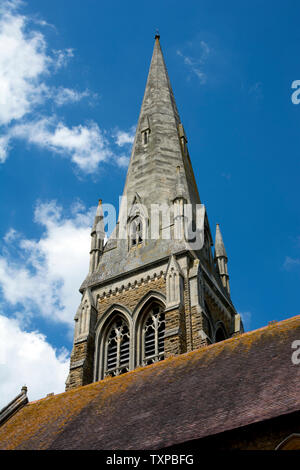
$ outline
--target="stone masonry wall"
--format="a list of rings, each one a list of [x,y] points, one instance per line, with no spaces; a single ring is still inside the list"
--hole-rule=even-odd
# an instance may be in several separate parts
[[[166,326],[165,333],[165,358],[183,353],[209,345],[210,341],[206,336],[211,337],[207,321],[200,306],[191,306],[189,287],[189,281],[184,279],[183,305],[166,310],[165,315]],[[161,293],[166,297],[166,285],[165,276],[161,273],[156,277],[130,286],[120,291],[116,291],[98,298],[97,302],[98,320],[109,308],[112,304],[120,304],[133,312],[140,301],[151,291],[156,291]],[[67,390],[93,382],[94,354],[95,350],[94,335],[92,331],[87,339],[74,344],[73,350],[71,356],[71,367],[67,382],[66,389]],[[229,335],[231,326],[226,316],[212,300],[209,296],[205,296],[212,318],[213,324],[221,320],[225,325]]]
[[[95,347],[94,342],[94,337],[90,335],[87,339],[74,344],[73,349],[71,355],[71,367],[68,378],[66,384],[66,391],[79,386],[88,384],[93,382],[93,372],[94,350]]]

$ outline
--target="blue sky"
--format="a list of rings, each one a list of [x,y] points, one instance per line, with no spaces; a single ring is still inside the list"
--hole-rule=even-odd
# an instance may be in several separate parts
[[[73,320],[80,298],[78,289],[88,270],[90,226],[98,199],[117,205],[123,190],[133,134],[138,117],[153,48],[155,29],[159,29],[162,47],[178,108],[188,139],[188,144],[201,199],[206,206],[213,236],[216,222],[220,224],[228,255],[232,298],[237,310],[243,315],[247,329],[259,328],[272,320],[280,320],[299,314],[298,294],[300,270],[299,157],[300,106],[292,103],[292,82],[300,78],[299,39],[299,2],[295,1],[211,0],[179,2],[174,1],[135,1],[51,0],[22,2],[0,1],[0,323],[0,407],[18,393],[24,382],[29,386],[29,399],[39,398],[50,392],[63,392],[72,344]]]

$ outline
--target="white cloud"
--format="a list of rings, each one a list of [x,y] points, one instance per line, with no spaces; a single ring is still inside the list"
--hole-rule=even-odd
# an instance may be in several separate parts
[[[9,147],[10,138],[9,134],[3,135],[5,136],[0,137],[0,163],[4,163],[7,157],[8,157]]]
[[[28,396],[30,401],[41,398],[52,392],[59,393],[64,391],[69,365],[68,353],[64,350],[58,351],[51,346],[47,341],[46,337],[37,331],[25,331],[21,324],[15,319],[8,318],[0,313],[0,409],[10,402],[15,396],[19,394],[23,385],[27,385],[28,389]]]
[[[17,125],[11,128],[6,141],[3,146],[4,150],[7,148],[9,140],[13,138],[23,139],[32,144],[34,144],[71,159],[80,169],[86,173],[91,173],[96,170],[100,162],[104,162],[113,159],[114,155],[109,148],[109,144],[107,140],[96,123],[91,122],[86,125],[80,125],[70,128],[61,122],[57,123],[56,118],[44,118],[37,121]]]
[[[0,119],[0,124],[8,124],[14,119],[20,119],[33,108],[34,105],[41,102],[44,91],[44,87],[40,77],[48,71],[51,60],[46,54],[46,46],[44,38],[40,32],[32,31],[30,34],[25,32],[26,18],[23,16],[13,14],[9,8],[6,12],[0,12]]]
[[[242,312],[244,313],[239,312],[241,316],[243,323],[245,331],[250,329],[250,327],[252,316],[251,312]]]
[[[64,67],[68,64],[69,60],[69,59],[74,57],[74,53],[73,49],[69,48],[68,48],[64,50],[53,50],[54,59],[53,64],[55,69],[57,70],[62,67]]]
[[[58,106],[62,106],[69,103],[76,103],[80,101],[84,98],[90,96],[90,92],[87,90],[80,92],[77,91],[72,89],[60,87],[53,93],[53,98],[55,102]]]
[[[92,101],[98,96],[88,90],[80,91],[61,86],[55,87],[47,83],[53,73],[65,66],[74,55],[72,48],[54,50],[50,51],[44,35],[40,31],[32,30],[31,23],[42,25],[47,24],[42,20],[34,20],[18,13],[18,9],[23,3],[16,0],[9,2],[4,2],[0,8],[0,163],[4,163],[8,156],[15,139],[21,139],[28,143],[37,145],[69,159],[82,171],[86,173],[94,173],[102,162],[108,162],[123,167],[127,166],[126,157],[115,154],[109,147],[114,142],[108,142],[104,132],[93,121],[88,123],[76,125],[70,127],[64,123],[62,119],[54,115],[49,116],[47,110],[41,110],[41,106],[49,102],[59,107],[72,103],[77,103],[88,96]],[[115,137],[118,147],[131,143],[135,137],[131,128],[130,132],[119,131]],[[37,114],[42,117],[36,118]]]
[[[80,125],[69,128],[62,122],[58,122],[55,116],[12,126],[4,137],[0,138],[0,160],[4,161],[7,157],[13,139],[21,139],[27,142],[44,148],[71,160],[84,173],[94,173],[102,162],[106,162],[114,163],[123,168],[127,168],[129,161],[129,157],[125,155],[119,155],[111,150],[110,143],[106,136],[95,122],[91,121],[85,125]],[[117,145],[122,146],[131,142],[134,137],[130,138],[128,133],[119,131],[118,138],[122,142]]]
[[[292,258],[288,256],[285,259],[283,266],[283,268],[288,271],[289,271],[294,268],[299,266],[300,264],[300,259],[298,258]]]
[[[11,242],[15,241],[18,236],[18,234],[16,230],[12,228],[11,227],[4,237],[4,241],[7,243],[11,243]]]
[[[231,173],[227,172],[224,172],[220,175],[223,177],[228,180],[231,180]]]
[[[118,130],[115,135],[115,139],[116,143],[119,147],[121,147],[128,144],[133,144],[134,140],[136,127],[134,125],[130,130],[129,132],[121,131],[123,130]]]
[[[11,228],[6,236],[6,245],[0,260],[0,286],[2,290],[4,301],[11,307],[18,311],[18,318],[26,318],[28,322],[34,316],[42,316],[50,321],[66,323],[73,332],[73,319],[80,301],[80,295],[78,291],[84,277],[88,272],[90,241],[90,229],[96,208],[87,211],[80,205],[76,205],[67,217],[64,218],[62,208],[53,201],[38,204],[35,211],[35,222],[40,224],[44,230],[41,238],[37,240],[22,238],[20,234],[15,239],[15,243],[11,244],[12,230]]]
[[[207,59],[211,53],[211,49],[205,41],[201,40],[198,44],[199,51],[197,57],[193,57],[189,55],[183,54],[182,50],[177,50],[177,55],[183,59],[185,65],[187,65],[192,74],[196,75],[199,80],[201,84],[205,84],[207,81],[207,76],[203,69]]]
[[[118,166],[122,167],[123,168],[127,168],[129,163],[130,158],[127,156],[121,155],[123,156],[121,156],[117,158],[117,162]]]
[[[19,393],[22,385],[27,384],[29,400],[38,399],[51,392],[59,393],[64,391],[69,365],[68,351],[64,350],[58,351],[51,345],[45,336],[38,331],[31,331],[30,325],[33,320],[35,325],[42,318],[54,324],[68,326],[70,338],[73,334],[74,318],[81,296],[78,290],[88,270],[90,243],[90,229],[97,208],[86,209],[82,203],[78,202],[72,205],[66,216],[62,208],[54,200],[46,203],[38,203],[34,213],[34,221],[42,227],[42,235],[37,239],[30,239],[23,236],[13,228],[9,229],[3,239],[3,247],[0,259],[0,285],[2,300],[0,311],[0,408],[4,406]],[[6,316],[10,311],[10,319]]]
[[[117,130],[114,135],[115,143],[116,143],[118,147],[124,147],[132,145],[134,141],[136,129],[136,126],[132,126],[129,131],[130,132],[119,130]],[[117,155],[116,158],[116,162],[119,167],[123,168],[127,168],[129,163],[130,157],[125,155]]]

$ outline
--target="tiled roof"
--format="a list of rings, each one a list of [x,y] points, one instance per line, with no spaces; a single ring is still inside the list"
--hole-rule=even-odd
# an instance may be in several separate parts
[[[300,396],[299,392],[300,366],[292,363],[292,342],[300,339],[300,315],[189,353],[174,357],[153,365],[138,369],[118,377],[108,379],[27,404],[0,427],[0,449],[158,449],[207,436],[300,410]]]

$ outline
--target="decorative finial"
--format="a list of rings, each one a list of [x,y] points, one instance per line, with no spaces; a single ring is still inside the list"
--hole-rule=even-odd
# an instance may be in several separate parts
[[[99,201],[98,205],[102,205],[102,199],[99,199]]]
[[[157,28],[156,30],[155,39],[158,39],[159,41],[160,37],[159,31]]]
[[[27,392],[27,387],[28,386],[24,385],[21,390],[22,393],[26,394]]]

